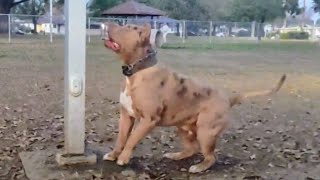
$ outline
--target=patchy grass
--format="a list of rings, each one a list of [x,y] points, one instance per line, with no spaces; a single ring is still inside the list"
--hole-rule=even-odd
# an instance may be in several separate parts
[[[222,42],[223,41],[208,43],[198,43],[190,41],[183,43],[171,43],[173,44],[168,43],[163,45],[162,49],[177,49],[198,50],[202,50],[207,51],[205,50],[222,51],[233,51],[237,52],[242,51],[257,51],[261,52],[266,51],[284,51],[289,52],[291,51],[304,53],[314,51],[320,49],[318,44],[305,41],[263,41],[259,43],[255,41],[247,41],[233,42],[235,41],[230,42],[226,41]]]

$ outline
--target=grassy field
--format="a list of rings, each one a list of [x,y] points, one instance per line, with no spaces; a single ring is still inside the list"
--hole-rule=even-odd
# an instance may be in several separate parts
[[[292,42],[264,41],[258,45],[255,41],[225,41],[215,38],[210,45],[207,39],[195,40],[188,38],[185,44],[170,42],[162,49],[158,49],[158,56],[160,63],[200,81],[209,84],[229,93],[271,88],[282,74],[286,73],[288,78],[284,86],[278,94],[272,97],[264,97],[249,100],[233,110],[231,126],[221,138],[217,151],[219,161],[207,172],[197,176],[190,175],[182,171],[201,159],[200,155],[182,162],[173,162],[162,158],[163,152],[176,151],[179,147],[179,140],[174,135],[172,128],[160,128],[138,146],[132,162],[126,169],[133,169],[139,177],[143,173],[152,178],[162,176],[168,179],[185,179],[190,178],[213,179],[233,179],[256,178],[271,179],[318,178],[320,165],[320,112],[319,108],[320,104],[320,48],[315,44],[307,42]],[[60,150],[63,146],[63,93],[64,47],[62,38],[55,38],[53,44],[49,44],[46,37],[36,39],[15,37],[12,44],[6,43],[6,39],[0,38],[0,178],[9,179],[13,176],[17,179],[26,179],[18,155],[20,151],[49,150]],[[116,138],[118,113],[117,106],[121,77],[121,65],[116,56],[104,47],[102,42],[96,37],[87,47],[86,92],[86,143],[102,154],[110,150]],[[121,174],[122,168],[111,168],[104,165],[96,169],[106,180],[115,175],[119,179],[125,179]],[[91,179],[93,171],[80,171],[81,179]]]
[[[234,38],[204,37],[189,37],[183,42],[181,38],[174,36],[168,36],[167,40],[168,42],[162,47],[165,49],[180,49],[199,50],[203,50],[234,51],[289,51],[287,52],[294,51],[306,51],[310,52],[318,49],[319,47],[316,43],[312,43],[309,41],[297,41],[293,40],[289,41],[283,41],[264,39],[259,44],[256,39],[248,38]]]

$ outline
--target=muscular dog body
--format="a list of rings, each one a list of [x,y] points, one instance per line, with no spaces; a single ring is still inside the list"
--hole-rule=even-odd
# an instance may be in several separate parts
[[[121,105],[119,125],[119,133],[114,150],[104,156],[104,160],[117,160],[117,165],[126,165],[129,161],[133,150],[137,143],[142,139],[157,126],[176,126],[182,141],[184,149],[180,152],[164,154],[164,157],[176,160],[180,160],[191,156],[199,151],[204,155],[204,160],[198,164],[194,165],[189,168],[189,172],[194,173],[200,172],[209,168],[216,160],[214,152],[217,140],[222,131],[227,127],[228,121],[228,112],[232,106],[238,104],[243,100],[249,97],[267,95],[274,93],[280,89],[285,80],[285,74],[281,79],[275,88],[265,91],[248,93],[229,97],[223,93],[209,86],[203,85],[163,67],[154,64],[157,60],[154,51],[149,42],[149,38],[151,29],[149,25],[141,26],[129,25],[123,26],[119,26],[115,24],[108,24],[108,28],[107,37],[105,41],[105,46],[118,54],[124,66],[124,72],[125,76],[120,99]],[[132,128],[135,120],[139,120],[139,123],[135,129]]]

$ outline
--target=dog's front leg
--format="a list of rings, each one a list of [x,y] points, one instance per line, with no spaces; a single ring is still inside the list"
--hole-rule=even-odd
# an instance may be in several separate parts
[[[156,122],[151,120],[151,118],[144,118],[140,120],[140,121],[136,128],[135,128],[129,137],[129,138],[123,150],[118,158],[117,163],[117,164],[121,166],[129,163],[130,157],[131,159],[132,152],[134,148],[139,142],[142,139],[156,126]]]
[[[113,151],[104,155],[103,160],[115,161],[118,157],[125,145],[127,141],[128,137],[132,130],[132,128],[134,124],[134,118],[130,117],[126,110],[122,107],[121,106],[120,112],[119,127],[119,131],[115,146]]]

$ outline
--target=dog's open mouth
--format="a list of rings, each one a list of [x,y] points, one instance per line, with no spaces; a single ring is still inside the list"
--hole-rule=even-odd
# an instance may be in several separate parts
[[[108,38],[110,39],[106,39],[104,43],[106,47],[114,51],[119,51],[120,49],[120,45],[113,40],[114,39]]]

